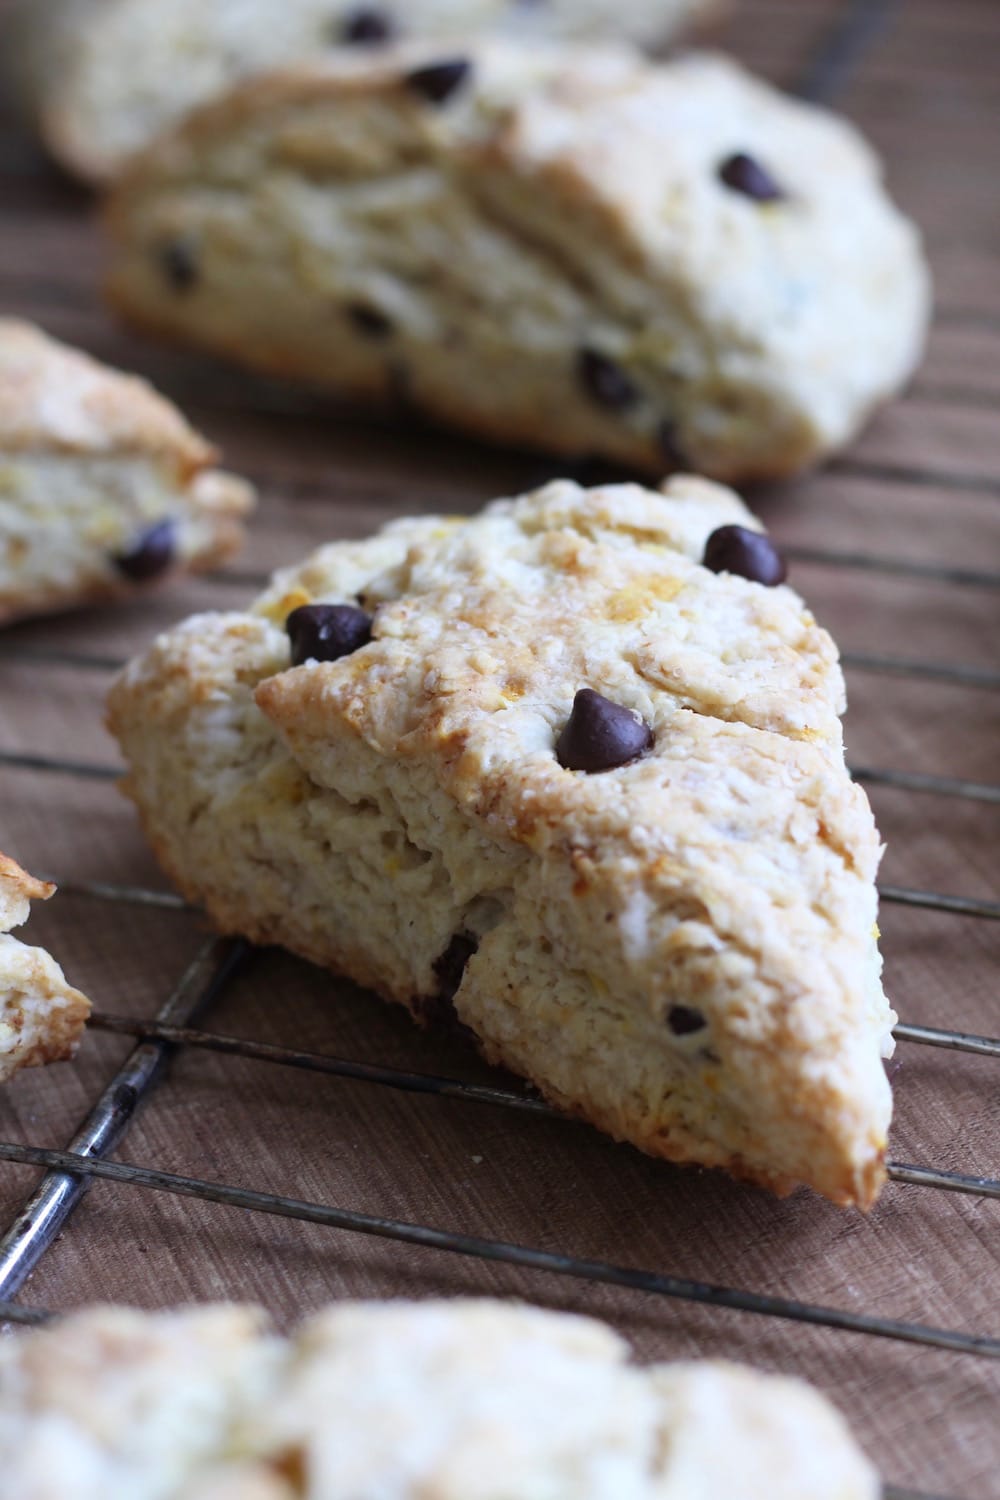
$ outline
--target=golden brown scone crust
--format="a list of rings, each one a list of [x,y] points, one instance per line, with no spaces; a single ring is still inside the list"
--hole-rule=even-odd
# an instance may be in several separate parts
[[[15,861],[0,853],[0,1082],[5,1082],[19,1069],[70,1058],[75,1051],[91,1008],[87,998],[67,984],[61,968],[45,950],[28,947],[8,934],[28,918],[30,901],[50,899],[56,888],[27,874]]]
[[[891,1099],[881,1062],[894,1019],[881,988],[875,930],[878,839],[867,800],[846,773],[839,730],[844,688],[833,644],[793,593],[701,567],[707,536],[721,525],[758,526],[735,495],[705,481],[678,477],[661,494],[626,485],[587,491],[563,481],[467,520],[431,518],[395,524],[365,542],[335,544],[280,575],[249,613],[198,616],[164,636],[113,687],[109,718],[130,767],[127,785],[159,857],[189,899],[205,904],[221,929],[284,945],[408,1006],[422,1020],[456,1014],[488,1057],[530,1078],[554,1102],[656,1155],[721,1167],[781,1190],[804,1181],[838,1202],[870,1204],[881,1184]],[[654,734],[654,748],[633,763],[595,775],[563,769],[553,750],[578,690],[586,686],[641,716]],[[357,601],[374,613],[374,641],[340,661],[289,667],[285,617],[302,603]]]
[[[210,466],[218,454],[187,422],[178,410],[141,378],[110,370],[83,352],[51,339],[31,323],[11,318],[0,319],[0,442],[6,452],[45,450],[79,455],[138,454],[164,459],[186,478]]]

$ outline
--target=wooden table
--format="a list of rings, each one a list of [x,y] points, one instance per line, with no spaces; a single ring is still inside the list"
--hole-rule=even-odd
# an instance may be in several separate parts
[[[713,1175],[652,1162],[581,1127],[448,1095],[418,1093],[187,1042],[133,1120],[112,1161],[327,1206],[314,1223],[178,1194],[176,1181],[100,1180],[82,1201],[20,1295],[22,1307],[59,1311],[101,1298],[154,1306],[219,1297],[260,1299],[284,1324],[333,1297],[496,1293],[604,1315],[633,1337],[643,1358],[722,1354],[810,1377],[839,1401],[891,1482],[952,1496],[1000,1495],[999,1366],[989,1360],[726,1308],[406,1242],[400,1223],[449,1232],[838,1309],[1000,1337],[1000,1201],[895,1182],[867,1219],[800,1193],[783,1203]],[[885,886],[968,898],[968,914],[887,899],[882,917],[888,988],[904,1021],[997,1034],[997,777],[1000,446],[1000,195],[997,191],[1000,7],[988,0],[905,0],[897,9],[829,0],[745,0],[720,40],[777,82],[833,96],[885,153],[893,194],[924,226],[937,284],[937,315],[926,362],[909,393],[878,419],[848,454],[811,479],[751,496],[795,561],[794,580],[846,651],[851,702],[847,740],[853,765],[980,784],[926,789],[874,783],[870,790],[887,844]],[[394,430],[123,334],[101,308],[102,239],[93,206],[8,126],[0,135],[0,307],[156,380],[262,489],[248,550],[230,570],[125,607],[11,629],[0,642],[0,846],[65,889],[32,919],[29,936],[50,946],[103,1013],[74,1064],[18,1079],[0,1102],[0,1186],[0,1230],[9,1226],[40,1175],[19,1147],[62,1148],[134,1045],[108,1017],[149,1023],[208,937],[198,914],[139,897],[166,888],[110,775],[117,755],[101,724],[101,702],[113,665],[188,611],[244,602],[259,576],[324,539],[361,534],[399,513],[468,510],[557,473],[557,465],[417,430]],[[197,1017],[205,1031],[385,1068],[509,1087],[459,1044],[420,1034],[405,1016],[277,951],[253,953]],[[892,1151],[894,1161],[1000,1176],[998,1060],[903,1043]],[[351,1214],[397,1220],[385,1239],[357,1231],[376,1226]]]

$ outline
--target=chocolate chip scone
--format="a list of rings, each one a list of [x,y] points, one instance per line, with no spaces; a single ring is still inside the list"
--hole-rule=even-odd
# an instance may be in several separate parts
[[[21,0],[9,21],[1,46],[52,151],[70,170],[95,183],[114,179],[128,157],[194,108],[222,92],[238,80],[267,69],[307,61],[333,48],[369,49],[407,38],[434,37],[445,43],[495,31],[521,37],[529,45],[548,39],[616,38],[645,45],[663,44],[693,23],[722,11],[727,0],[538,0],[378,0],[372,5],[354,0],[114,0]]]
[[[624,1339],[591,1319],[486,1301],[341,1304],[310,1318],[290,1339],[274,1336],[259,1309],[223,1306],[151,1314],[107,1306],[0,1342],[0,1500],[335,1500],[783,1500],[878,1500],[879,1479],[837,1410],[804,1382],[721,1362],[634,1365]]]
[[[244,481],[210,467],[217,455],[171,405],[142,380],[113,371],[20,321],[0,318],[0,622],[130,593],[176,569],[213,567],[237,550],[243,539],[242,518],[252,505],[252,491]]]
[[[813,462],[851,439],[874,405],[899,387],[918,359],[927,316],[928,281],[915,232],[888,201],[872,153],[847,123],[773,91],[722,59],[698,57],[657,66],[620,52],[561,48],[517,49],[497,44],[454,55],[411,50],[253,80],[140,159],[118,188],[110,220],[118,254],[109,289],[115,306],[141,327],[368,401],[405,399],[429,415],[492,439],[570,455],[592,454],[657,472],[681,465],[727,480],[785,475]]]
[[[28,920],[30,901],[49,899],[56,887],[33,878],[11,859],[0,853],[0,1083],[5,1082],[20,1069],[72,1057],[91,1009],[87,999],[68,984],[58,963],[43,949],[29,947],[10,935],[10,931]]]
[[[839,716],[845,695],[834,644],[786,585],[780,557],[735,494],[689,476],[656,493],[632,485],[586,490],[562,481],[466,521],[428,518],[395,523],[366,541],[331,545],[277,578],[249,612],[199,615],[159,638],[113,685],[109,719],[130,767],[126,784],[164,867],[223,930],[278,944],[348,975],[429,1022],[457,1017],[488,1058],[530,1078],[551,1101],[657,1156],[721,1167],[781,1190],[805,1182],[838,1202],[870,1204],[880,1187],[891,1099],[881,1060],[895,1019],[881,989],[874,880],[880,846],[867,800],[845,771]]]

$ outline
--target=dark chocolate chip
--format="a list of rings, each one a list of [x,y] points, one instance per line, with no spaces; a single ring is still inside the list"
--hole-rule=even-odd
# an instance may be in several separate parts
[[[577,363],[578,376],[584,387],[598,404],[611,410],[621,411],[633,406],[639,397],[639,390],[627,373],[611,358],[591,348],[583,348],[579,353]]]
[[[458,1037],[475,1040],[474,1032],[459,1019],[454,1002],[468,963],[478,948],[477,940],[466,932],[455,935],[433,966],[438,988],[434,995],[418,999],[415,1005],[417,1017],[423,1024]]]
[[[373,340],[380,340],[389,337],[393,331],[393,325],[385,314],[366,303],[351,303],[346,310],[348,315],[358,332]]]
[[[197,283],[200,273],[197,253],[194,245],[189,239],[175,239],[161,245],[158,254],[163,273],[170,284],[177,291],[188,291]]]
[[[395,27],[391,17],[382,10],[371,7],[363,7],[351,12],[339,25],[338,40],[348,45],[377,45],[387,43],[393,39]]]
[[[556,743],[556,757],[565,769],[597,773],[621,766],[641,756],[653,744],[653,734],[648,725],[630,710],[609,700],[591,689],[582,689],[576,695],[571,714]]]
[[[461,984],[467,964],[478,948],[478,940],[468,933],[458,933],[451,940],[448,946],[435,962],[433,967],[438,984],[438,998],[448,1002],[453,1000]]]
[[[676,425],[669,419],[664,419],[659,425],[657,431],[657,441],[663,458],[672,470],[682,470],[687,466],[687,462],[678,444]]]
[[[767,536],[738,525],[725,525],[712,533],[707,540],[703,561],[705,567],[715,573],[731,573],[770,587],[781,584],[787,576],[787,565],[783,556]]]
[[[301,606],[290,613],[286,621],[286,630],[291,643],[292,665],[297,666],[309,660],[325,662],[335,661],[354,652],[371,641],[372,618],[368,613],[352,605],[317,604]]]
[[[405,79],[407,86],[432,103],[442,104],[459,89],[471,74],[472,64],[468,59],[459,57],[444,60],[423,66],[410,72]]]
[[[725,159],[719,166],[718,175],[726,186],[758,202],[771,202],[784,200],[787,195],[767,170],[753,157],[745,153],[736,153]]]
[[[176,524],[171,520],[165,520],[155,524],[137,536],[127,550],[113,558],[114,565],[123,576],[134,582],[144,582],[154,579],[166,571],[174,561],[176,549]]]
[[[674,1035],[681,1036],[689,1035],[705,1029],[707,1025],[704,1015],[698,1010],[682,1005],[675,1005],[670,1008],[667,1017],[667,1024]]]

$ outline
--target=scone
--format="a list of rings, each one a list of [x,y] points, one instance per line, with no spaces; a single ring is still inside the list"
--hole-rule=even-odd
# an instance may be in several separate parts
[[[548,39],[614,38],[646,45],[661,45],[686,27],[723,9],[727,0],[509,0],[382,0],[363,5],[354,0],[96,0],[20,0],[8,21],[1,47],[14,83],[18,82],[52,152],[71,171],[96,183],[113,179],[129,156],[190,111],[243,78],[275,67],[307,61],[334,48],[370,50],[404,38],[435,37],[446,43],[487,31],[519,36],[529,45]]]
[[[171,405],[143,381],[108,368],[19,321],[0,318],[0,622],[131,593],[177,569],[214,567],[238,548],[244,538],[241,520],[252,504],[252,491],[245,482],[211,467],[216,454]]]
[[[119,186],[109,219],[117,253],[109,290],[115,307],[140,327],[370,403],[403,399],[434,418],[495,440],[573,456],[589,454],[658,474],[679,466],[731,480],[790,474],[842,446],[914,369],[927,323],[928,283],[916,233],[886,198],[877,161],[850,125],[779,94],[721,58],[696,57],[658,66],[618,51],[493,45],[462,53],[396,52],[257,79],[206,110],[138,161]]]
[[[55,892],[55,886],[32,878],[11,859],[0,853],[0,1083],[6,1082],[20,1069],[72,1057],[91,1009],[86,998],[68,984],[59,965],[45,950],[27,946],[10,935],[10,930],[26,922],[31,900],[46,900]]]
[[[119,1308],[97,1308],[0,1342],[0,1500],[368,1500],[825,1500],[879,1500],[879,1478],[834,1407],[805,1383],[722,1362],[634,1365],[625,1341],[598,1321],[494,1301],[341,1304],[310,1318],[289,1340],[275,1336],[259,1309],[223,1306],[150,1314]]]
[[[881,988],[874,879],[880,848],[869,804],[844,767],[839,716],[845,695],[834,644],[782,580],[782,559],[734,493],[687,476],[654,493],[632,485],[585,490],[563,481],[465,520],[429,518],[394,523],[367,541],[333,544],[282,574],[247,613],[201,614],[160,637],[113,685],[109,718],[130,769],[125,783],[165,869],[224,931],[282,945],[409,1007],[424,1022],[460,1022],[488,1058],[532,1080],[550,1101],[657,1156],[721,1167],[780,1190],[805,1182],[837,1202],[870,1204],[882,1183],[891,1098],[882,1063],[894,1018]]]

